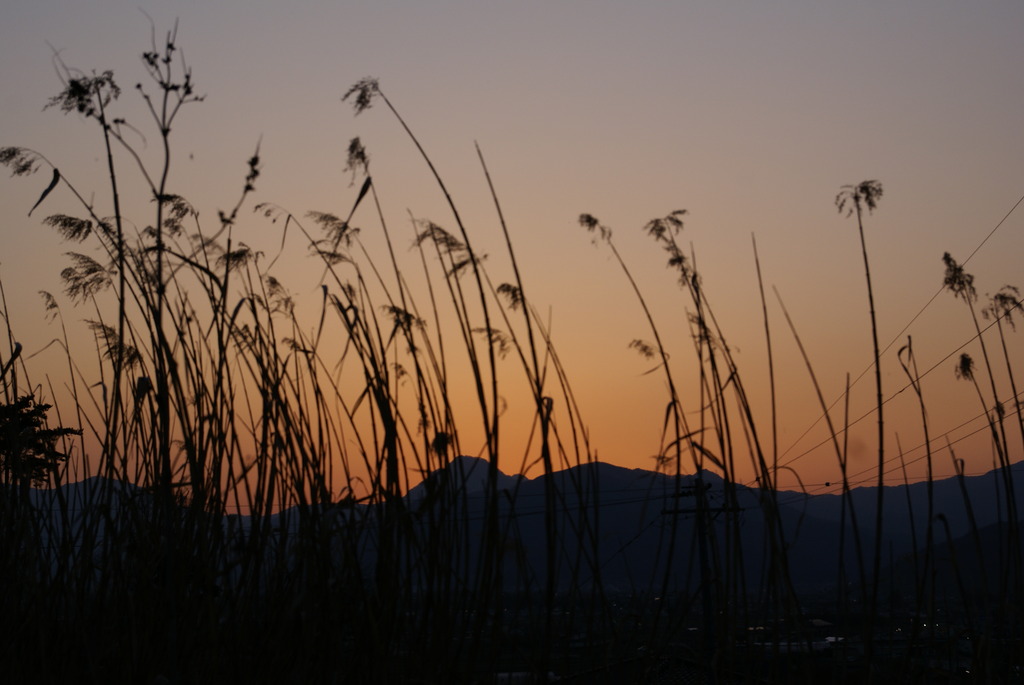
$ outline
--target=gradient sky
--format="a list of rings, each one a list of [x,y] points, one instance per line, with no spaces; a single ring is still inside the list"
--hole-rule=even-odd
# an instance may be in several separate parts
[[[635,271],[687,379],[685,302],[658,248],[639,231],[646,220],[683,207],[690,212],[683,240],[692,245],[708,293],[765,427],[769,421],[765,344],[751,238],[757,239],[765,281],[782,295],[830,402],[869,365],[872,355],[866,291],[856,223],[837,214],[832,201],[841,185],[878,178],[886,194],[866,225],[882,345],[896,338],[942,285],[944,250],[968,265],[981,295],[1009,284],[1024,286],[1024,208],[1019,208],[984,242],[1024,193],[1024,4],[1017,2],[680,2],[536,1],[498,2],[248,2],[7,0],[0,11],[0,143],[43,151],[70,179],[102,196],[101,147],[93,127],[42,106],[59,89],[52,49],[71,67],[115,71],[129,120],[142,120],[134,83],[145,77],[138,57],[149,45],[150,15],[160,35],[179,21],[178,41],[206,100],[181,114],[172,184],[208,217],[235,202],[249,156],[259,140],[264,167],[255,201],[274,201],[294,211],[346,211],[354,192],[344,171],[346,142],[359,135],[372,156],[375,183],[392,227],[408,226],[408,212],[451,227],[450,215],[411,143],[382,107],[355,117],[340,97],[359,77],[375,76],[431,154],[483,251],[501,255],[499,227],[473,145],[481,144],[506,214],[533,303],[551,316],[556,343],[572,377],[601,460],[651,469],[666,397],[663,380],[626,344],[649,336],[640,309],[606,249],[593,247],[575,219],[587,211],[615,230],[617,245]],[[45,323],[37,290],[58,291],[64,246],[39,222],[62,201],[25,216],[47,179],[0,179],[1,271],[16,332],[28,352],[40,349],[57,333]],[[974,335],[966,309],[945,292],[903,334],[882,360],[887,397],[907,385],[894,353],[912,334],[920,369],[940,365],[923,379],[932,432],[942,446],[984,426],[974,389],[954,379],[952,353]],[[825,449],[807,451],[824,438],[820,425],[804,436],[820,415],[812,386],[774,297],[769,293],[779,388],[779,450],[810,486],[839,478],[834,457]],[[923,440],[916,402],[908,390],[887,404],[891,455],[898,439],[910,461]],[[318,301],[307,263],[297,256],[278,274],[299,300]],[[874,423],[869,416],[850,434],[853,472],[874,461]],[[276,252],[278,229],[253,216],[242,223],[239,236],[255,247]],[[956,449],[971,474],[992,467],[988,442],[964,440]],[[851,417],[870,411],[875,389],[868,373],[851,393]],[[1022,362],[1022,331],[1009,340],[1016,359]],[[497,279],[510,278],[506,263],[489,264]],[[943,476],[953,473],[947,452],[937,458]]]

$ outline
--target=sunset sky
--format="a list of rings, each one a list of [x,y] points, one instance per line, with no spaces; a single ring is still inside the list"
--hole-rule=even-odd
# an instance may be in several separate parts
[[[1024,8],[1021,2],[654,1],[376,2],[120,0],[6,0],[0,10],[0,146],[26,146],[43,153],[82,189],[106,203],[101,141],[94,126],[43,106],[60,88],[53,55],[84,71],[112,69],[124,90],[118,110],[156,143],[133,85],[146,78],[138,56],[149,47],[151,16],[159,39],[178,21],[178,41],[205,101],[186,108],[171,138],[177,149],[171,184],[210,220],[234,203],[257,142],[264,168],[237,235],[258,249],[276,253],[281,230],[249,211],[256,201],[273,201],[300,215],[311,209],[345,214],[356,193],[344,168],[347,142],[359,135],[371,155],[374,181],[391,229],[411,245],[410,214],[453,228],[452,217],[415,148],[383,106],[356,116],[340,96],[358,79],[373,75],[432,156],[497,281],[511,278],[494,209],[473,144],[479,142],[501,200],[532,302],[551,320],[554,339],[573,383],[600,459],[624,466],[652,468],[667,396],[663,378],[627,344],[650,337],[641,309],[606,247],[594,246],[576,219],[587,211],[607,225],[653,307],[681,379],[692,379],[685,299],[659,248],[639,230],[647,220],[681,208],[689,211],[682,241],[693,249],[708,297],[736,357],[766,437],[770,426],[765,339],[751,237],[756,237],[769,303],[778,387],[780,463],[791,463],[809,488],[839,478],[834,455],[821,447],[820,413],[813,388],[771,287],[783,298],[830,403],[871,364],[871,329],[856,221],[838,214],[832,200],[841,186],[878,178],[886,193],[866,225],[881,343],[897,340],[882,358],[890,454],[896,457],[897,435],[909,462],[922,456],[920,413],[895,355],[910,334],[921,372],[938,365],[923,381],[940,476],[953,473],[945,445],[985,426],[975,389],[953,377],[954,353],[975,334],[966,307],[945,292],[904,331],[942,285],[944,251],[967,263],[981,297],[1007,284],[1024,286],[1024,206],[1012,211],[1024,193]],[[72,205],[57,193],[29,218],[27,214],[49,177],[0,178],[0,271],[17,339],[33,354],[58,334],[45,318],[37,290],[59,291],[66,248],[41,218]],[[297,241],[277,274],[300,302],[317,307],[320,290]],[[851,431],[851,471],[869,470],[876,456],[873,415]],[[969,474],[993,467],[988,440],[956,443]],[[869,413],[875,397],[870,372],[852,390],[850,418]],[[59,374],[60,356],[51,350],[32,361]],[[1008,339],[1018,365],[1024,361],[1024,329]],[[355,221],[371,236],[377,219],[365,211]],[[1005,371],[996,373],[1004,402],[1011,396]],[[89,318],[63,298],[67,319]],[[981,357],[976,341],[963,350]]]

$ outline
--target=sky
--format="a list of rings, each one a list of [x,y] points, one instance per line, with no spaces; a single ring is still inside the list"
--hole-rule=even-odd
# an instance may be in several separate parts
[[[911,335],[923,383],[936,450],[951,440],[968,473],[982,473],[993,466],[988,441],[967,435],[985,426],[975,390],[953,376],[955,354],[980,355],[969,314],[942,286],[944,251],[967,263],[980,295],[1023,282],[1024,208],[1013,209],[1024,194],[1024,40],[1024,5],[1018,2],[748,2],[572,1],[464,2],[248,2],[7,0],[0,11],[0,145],[28,146],[45,154],[68,177],[103,197],[102,149],[92,126],[43,106],[60,88],[53,55],[83,71],[112,69],[126,90],[119,104],[133,122],[144,114],[132,85],[145,77],[139,55],[150,46],[151,19],[160,37],[178,23],[178,43],[206,100],[184,110],[172,135],[177,148],[171,184],[207,217],[233,205],[257,143],[263,167],[253,202],[272,201],[294,211],[346,212],[356,190],[344,168],[347,142],[358,135],[371,154],[374,182],[390,225],[410,232],[409,214],[452,227],[450,213],[413,145],[382,106],[356,116],[340,96],[358,79],[372,75],[418,136],[451,190],[480,251],[493,253],[495,278],[509,279],[499,226],[474,145],[480,144],[499,196],[532,302],[549,320],[600,459],[623,466],[652,469],[667,395],[664,381],[627,344],[650,337],[641,308],[606,247],[594,246],[576,221],[586,211],[608,225],[664,333],[679,377],[692,384],[686,301],[660,249],[640,231],[648,219],[687,209],[683,243],[692,250],[712,307],[738,363],[763,431],[771,421],[765,336],[752,242],[755,237],[768,298],[776,373],[780,463],[791,465],[782,482],[820,489],[839,478],[835,457],[826,447],[815,391],[772,289],[784,301],[829,403],[872,364],[871,329],[857,222],[838,213],[833,201],[841,186],[877,178],[886,192],[865,226],[881,344],[893,343],[882,360],[889,455],[905,451],[911,478],[922,475],[920,412],[895,354]],[[17,339],[33,354],[55,337],[36,291],[58,292],[66,247],[40,220],[67,198],[26,216],[47,179],[0,179],[0,270]],[[875,456],[872,373],[852,386],[850,418],[868,415],[850,431],[851,471],[868,479]],[[297,245],[278,273],[301,304],[317,302],[319,290]],[[248,213],[238,229],[256,247],[276,252],[280,229]],[[1012,358],[1022,361],[1022,331],[1008,338]],[[938,475],[954,473],[948,451],[936,459]],[[32,359],[42,367],[59,362],[50,349]],[[1011,394],[1004,374],[997,373],[1004,400]]]

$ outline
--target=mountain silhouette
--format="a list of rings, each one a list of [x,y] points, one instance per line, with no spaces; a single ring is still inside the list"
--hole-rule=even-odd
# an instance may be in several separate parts
[[[246,538],[258,524],[273,546],[266,555],[278,554],[295,540],[303,517],[319,516],[321,529],[335,535],[370,575],[377,562],[381,528],[390,520],[401,532],[403,566],[415,583],[419,560],[426,554],[455,578],[469,584],[489,554],[497,566],[508,591],[535,591],[552,583],[557,592],[600,590],[607,593],[695,592],[710,573],[754,594],[776,571],[783,570],[800,593],[832,592],[838,582],[862,583],[874,549],[876,488],[854,488],[847,497],[788,491],[768,492],[724,481],[712,472],[679,476],[594,461],[533,478],[504,474],[480,458],[462,456],[429,475],[386,513],[384,504],[341,503],[326,507],[283,510],[258,521],[242,514],[222,517],[226,535]],[[1024,464],[1016,464],[1004,474],[997,470],[981,476],[945,479],[932,482],[932,547],[936,573],[952,588],[958,573],[992,581],[981,584],[995,592],[1001,570],[1009,561],[1006,482],[1012,483],[1018,513],[1022,508]],[[83,543],[130,545],[149,525],[151,492],[97,477],[51,490],[31,490],[29,502],[35,510],[41,548],[55,554]],[[906,589],[920,575],[928,527],[928,483],[885,487],[881,546],[889,585]],[[702,569],[699,551],[703,536],[709,564]]]
[[[545,583],[547,568],[553,568],[559,589],[600,584],[607,591],[636,592],[658,587],[693,590],[700,584],[698,511],[695,475],[678,476],[593,462],[530,479],[496,472],[500,539],[506,581],[510,586],[535,587]],[[734,574],[753,592],[772,569],[785,568],[796,589],[803,592],[831,591],[839,580],[859,584],[873,554],[877,488],[853,488],[847,498],[836,494],[813,495],[794,491],[770,493],[740,485],[727,486],[718,475],[703,472],[704,504],[713,568]],[[987,562],[1002,540],[994,530],[1005,524],[1007,503],[1001,471],[979,476],[939,480],[932,483],[932,547],[951,544],[961,551],[959,563],[967,568],[996,566]],[[479,458],[461,457],[411,490],[407,499],[410,510],[421,518],[442,502],[465,518],[470,541],[481,541],[487,502],[488,464]],[[885,486],[881,546],[887,565],[920,553],[927,539],[928,484]],[[1024,505],[1021,493],[1024,464],[1016,464],[1007,473],[1014,487],[1018,513]],[[980,548],[985,558],[977,559],[979,547],[970,541],[976,529],[988,543]],[[934,556],[943,563],[950,563],[949,554]],[[971,551],[974,566],[966,565],[965,557]],[[444,492],[430,499],[427,491]],[[476,548],[468,556],[479,556]]]

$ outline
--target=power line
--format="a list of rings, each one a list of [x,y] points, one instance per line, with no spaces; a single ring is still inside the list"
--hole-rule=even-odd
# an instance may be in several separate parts
[[[945,286],[940,286],[939,288],[925,304],[909,321],[892,339],[879,354],[880,358],[900,339],[903,335],[922,315],[942,293],[943,290],[945,290]],[[1024,195],[1022,195],[1010,210],[995,225],[978,245],[970,255],[962,262],[962,266],[967,266],[967,264],[978,252],[994,235],[996,230],[1009,219],[1011,214],[1013,214],[1022,203],[1024,203]],[[830,404],[823,414],[816,419],[791,445],[787,447],[783,453],[778,457],[781,459],[791,452],[793,448],[797,446],[803,438],[815,428],[821,421],[839,402],[846,394],[850,390],[845,390]],[[867,366],[853,381],[850,385],[850,389],[857,384],[874,365],[874,362],[870,362]],[[959,347],[955,349],[959,350]],[[811,448],[816,448],[816,446]]]
[[[1006,312],[983,329],[980,334],[976,334],[949,353],[922,373],[917,376],[916,380],[920,380],[938,368],[955,354],[974,341],[998,323],[1001,318],[1008,316],[1010,312]],[[831,436],[810,447],[803,452],[783,463],[779,466],[789,466],[831,441]],[[877,411],[877,407],[873,407],[866,412],[836,432],[836,436],[841,435],[851,427],[869,417]],[[906,384],[883,401],[883,406],[914,385],[913,381]],[[797,441],[803,438],[817,423],[817,420]],[[985,415],[981,414],[977,418]]]
[[[813,423],[780,455],[780,459],[788,455],[805,436],[813,430],[848,392],[850,388],[854,387],[874,365],[872,361],[853,381]],[[887,352],[920,317],[945,289],[943,284],[900,331],[893,338],[879,354],[879,358]],[[975,248],[962,263],[963,267],[971,260],[1024,201],[1024,194],[1017,201],[995,226]],[[954,354],[979,336],[975,335],[937,363],[920,376],[922,378]],[[827,442],[827,440],[812,447],[784,464],[789,465]],[[883,405],[912,385],[909,383],[883,402]],[[877,406],[863,416],[854,421],[852,425],[862,420],[877,410]],[[996,324],[995,320],[981,332],[983,333]]]

